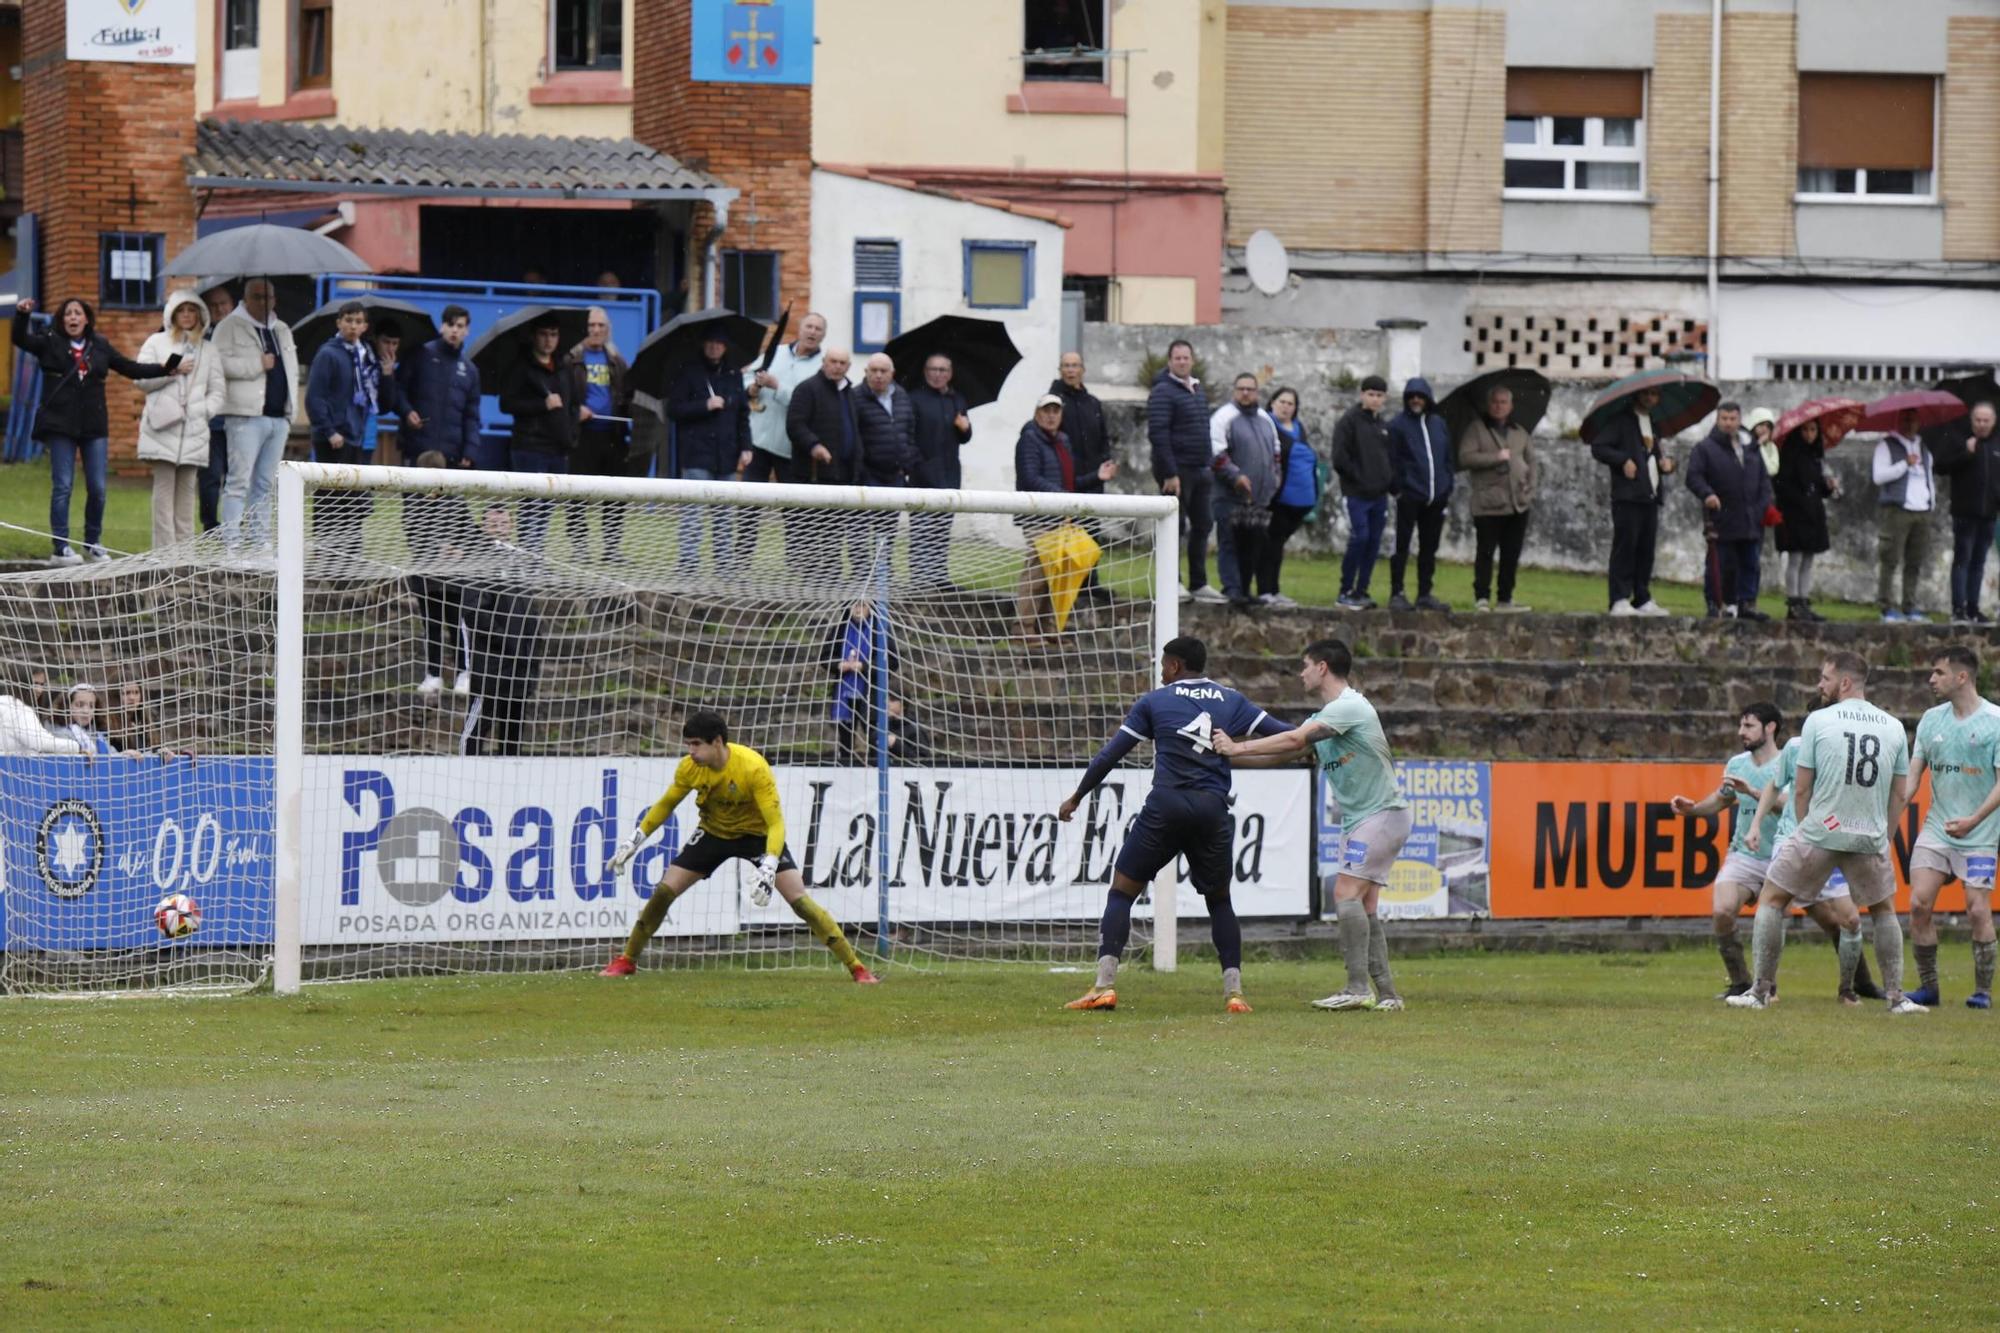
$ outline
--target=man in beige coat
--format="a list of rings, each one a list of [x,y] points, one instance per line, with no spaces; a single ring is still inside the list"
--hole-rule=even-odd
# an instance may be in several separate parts
[[[226,388],[219,355],[205,339],[209,311],[192,290],[176,290],[166,300],[161,330],[148,337],[139,360],[163,364],[175,353],[181,358],[172,375],[136,381],[145,397],[136,456],[152,470],[152,547],[157,550],[195,536],[199,475],[209,461],[211,420],[222,412]]]
[[[1533,438],[1512,420],[1513,401],[1510,389],[1497,385],[1489,391],[1483,414],[1466,429],[1459,442],[1459,464],[1470,485],[1470,509],[1476,533],[1474,588],[1477,611],[1495,610],[1490,600],[1495,552],[1499,555],[1498,611],[1528,611],[1513,601],[1519,557],[1525,540],[1536,477]]]
[[[268,278],[252,278],[245,284],[243,302],[217,325],[212,345],[220,358],[226,382],[223,415],[229,450],[228,474],[220,507],[222,524],[233,543],[245,536],[258,543],[270,534],[277,464],[282,461],[301,383],[295,342],[289,326],[275,315],[275,290]]]

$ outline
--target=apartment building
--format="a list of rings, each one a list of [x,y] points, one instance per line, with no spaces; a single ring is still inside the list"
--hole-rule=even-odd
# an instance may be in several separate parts
[[[1245,322],[1353,326],[1389,318],[1422,318],[1425,367],[1450,375],[1516,360],[1561,376],[1599,376],[1690,353],[1723,377],[1899,378],[2000,353],[2000,0],[1497,0],[1481,5],[1351,0],[1228,5],[1224,155],[1228,194],[1227,317]],[[1259,229],[1273,232],[1289,254],[1289,279],[1271,294],[1249,281],[1240,247]]]

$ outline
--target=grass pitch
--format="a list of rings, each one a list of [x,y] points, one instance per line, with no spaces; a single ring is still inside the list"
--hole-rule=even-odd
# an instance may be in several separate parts
[[[1336,984],[1331,961],[1250,965],[1251,1017],[1223,1016],[1213,965],[1192,962],[1171,978],[1130,968],[1117,1014],[1060,1013],[1088,978],[1016,966],[968,967],[856,989],[834,973],[650,972],[624,984],[574,974],[317,987],[303,998],[0,1004],[0,1327],[683,1327],[1142,1327],[1425,1326],[1992,1327],[2000,1179],[1991,1126],[1996,1018],[1955,1007],[1904,1020],[1833,1004],[1831,951],[1797,946],[1786,956],[1784,1002],[1765,1014],[1723,1009],[1712,955],[1470,956],[1403,960],[1397,971],[1413,1007],[1403,1015],[1313,1013],[1303,1003]],[[1954,1007],[1966,989],[1964,945],[1945,946]]]

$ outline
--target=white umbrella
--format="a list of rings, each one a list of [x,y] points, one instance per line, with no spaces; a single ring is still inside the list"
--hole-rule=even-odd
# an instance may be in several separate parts
[[[369,274],[373,270],[359,256],[339,242],[305,229],[261,223],[224,230],[200,239],[174,257],[161,272],[168,277],[232,273],[264,277],[311,276],[324,273]]]

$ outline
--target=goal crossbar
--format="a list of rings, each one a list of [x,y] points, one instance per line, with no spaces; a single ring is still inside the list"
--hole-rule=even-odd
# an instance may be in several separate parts
[[[673,502],[742,507],[791,507],[903,513],[924,512],[1143,520],[1178,519],[1178,501],[1172,496],[1150,496],[875,487],[638,478],[287,462],[280,475],[293,477],[301,487],[417,493],[473,492],[492,496]]]

